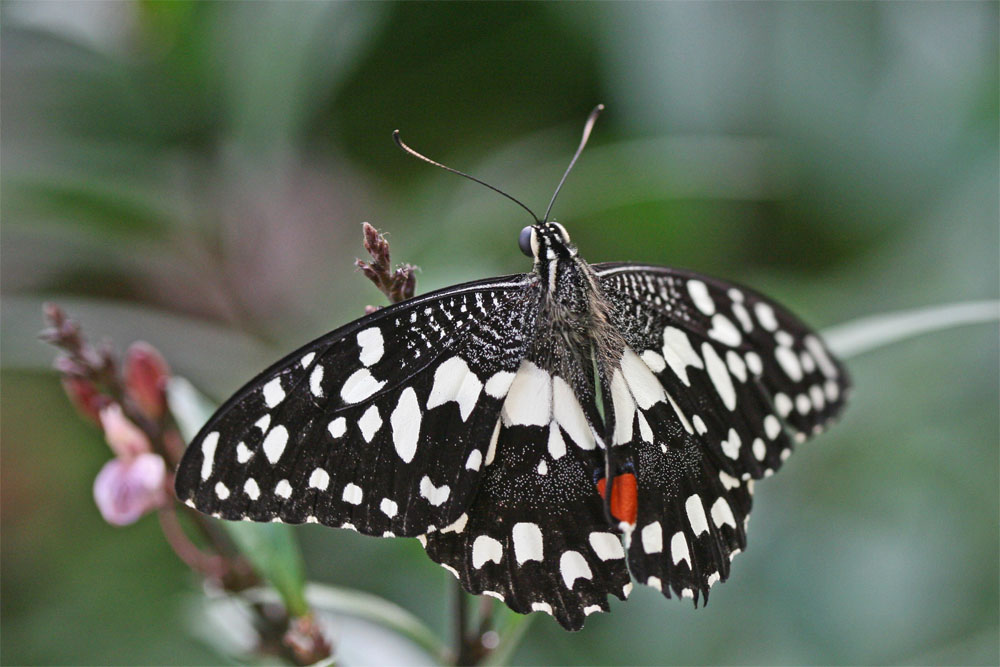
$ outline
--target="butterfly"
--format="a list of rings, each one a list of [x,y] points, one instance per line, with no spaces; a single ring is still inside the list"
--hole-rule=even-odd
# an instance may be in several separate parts
[[[519,248],[534,261],[529,273],[459,284],[385,307],[315,340],[264,370],[219,408],[191,443],[176,474],[176,495],[196,509],[223,519],[323,524],[381,537],[417,537],[431,558],[452,573],[469,593],[491,595],[519,613],[546,612],[569,630],[580,630],[588,614],[609,610],[608,594],[625,600],[635,580],[671,596],[707,601],[712,585],[730,576],[732,559],[744,549],[755,480],[774,474],[798,443],[823,430],[842,410],[850,386],[848,374],[817,335],[781,305],[749,288],[686,270],[622,262],[589,264],[580,257],[564,225],[548,219],[548,213],[520,233]],[[600,106],[590,117],[572,167],[588,137]]]

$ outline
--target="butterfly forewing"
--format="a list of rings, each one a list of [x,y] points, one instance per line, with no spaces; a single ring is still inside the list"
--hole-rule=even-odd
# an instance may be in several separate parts
[[[686,428],[695,432],[721,470],[734,477],[760,478],[779,468],[794,444],[823,429],[842,410],[850,382],[845,369],[830,354],[818,336],[777,303],[749,289],[690,272],[666,268],[617,263],[593,265],[606,297],[615,305],[612,318],[635,353],[658,378]]]
[[[278,520],[293,523],[314,521],[333,526],[347,526],[372,535],[417,535],[452,524],[463,512],[477,483],[502,403],[530,339],[537,295],[528,276],[515,276],[459,286],[387,307],[318,339],[268,369],[236,394],[201,431],[189,448],[176,476],[178,496],[202,511],[229,519]]]

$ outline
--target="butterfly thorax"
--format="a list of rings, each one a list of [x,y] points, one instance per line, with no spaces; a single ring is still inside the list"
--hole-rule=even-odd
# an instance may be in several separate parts
[[[591,367],[590,359],[596,359],[602,374],[610,375],[619,364],[625,344],[624,339],[610,321],[612,305],[603,292],[590,265],[579,256],[564,227],[558,223],[553,222],[532,226],[531,249],[535,259],[534,271],[538,276],[541,293],[537,323],[536,349],[568,350],[572,352],[575,362],[584,362],[586,367]],[[560,370],[558,355],[552,352],[552,369],[558,374]]]

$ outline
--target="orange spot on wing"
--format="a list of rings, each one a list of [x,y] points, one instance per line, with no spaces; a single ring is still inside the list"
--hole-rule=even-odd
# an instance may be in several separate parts
[[[635,475],[630,473],[615,476],[612,488],[612,496],[610,506],[612,516],[620,521],[624,521],[630,524],[635,524],[637,516],[637,481]],[[597,481],[597,488],[602,498],[606,497],[606,480],[603,478]]]

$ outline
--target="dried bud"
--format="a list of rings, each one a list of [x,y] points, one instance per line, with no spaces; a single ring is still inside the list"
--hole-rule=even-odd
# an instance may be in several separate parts
[[[146,453],[129,460],[113,459],[106,463],[95,479],[93,490],[95,501],[102,515],[107,522],[118,526],[131,524],[148,512],[164,506],[169,500],[165,485],[166,467],[164,460],[157,454]]]
[[[310,665],[330,657],[332,650],[331,643],[324,637],[321,627],[311,614],[291,619],[289,623],[289,628],[283,638],[283,643],[290,648],[298,664]]]
[[[154,420],[159,420],[166,412],[166,384],[170,373],[168,365],[161,354],[150,344],[141,341],[132,344],[126,354],[124,364],[124,380],[127,394],[142,412]]]
[[[88,375],[89,369],[82,363],[78,360],[64,355],[56,356],[53,366],[59,373],[65,376],[84,377]]]
[[[100,410],[108,401],[107,397],[101,395],[93,383],[80,377],[70,375],[62,378],[62,384],[71,402],[81,415],[101,426]]]
[[[376,266],[383,269],[388,269],[390,262],[389,244],[385,239],[373,226],[366,222],[363,223],[364,246],[372,258]]]
[[[111,403],[100,410],[99,416],[106,440],[114,453],[119,459],[130,460],[152,450],[150,442],[145,433],[125,416],[121,405],[117,403]]]
[[[403,300],[408,299],[413,297],[415,293],[416,283],[416,275],[417,266],[407,265],[405,266],[406,274],[402,289],[402,296]]]

